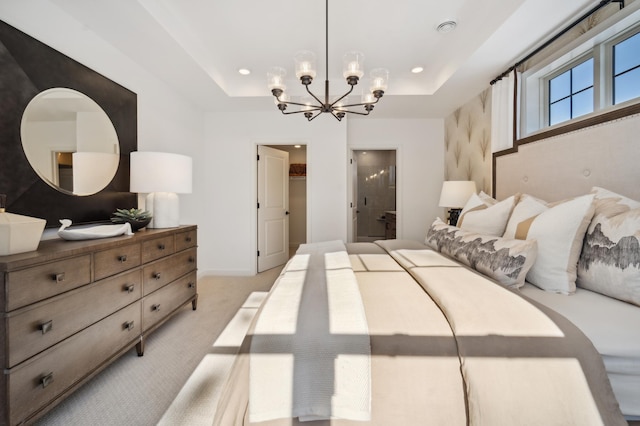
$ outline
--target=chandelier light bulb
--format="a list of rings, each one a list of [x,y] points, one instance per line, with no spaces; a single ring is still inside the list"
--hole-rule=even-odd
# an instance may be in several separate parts
[[[282,92],[279,97],[274,97],[274,103],[277,105],[283,104],[286,105],[290,100],[289,94]]]
[[[294,56],[295,70],[295,74],[298,79],[305,77],[315,78],[316,74],[316,57],[314,53],[310,51],[304,50],[299,52]]]
[[[375,95],[375,92],[383,92],[387,90],[389,71],[383,68],[378,68],[371,71],[370,75],[371,79],[371,90]]]
[[[368,104],[375,103],[375,98],[372,93],[365,93],[362,95],[361,102],[364,104]]]
[[[353,51],[351,52],[347,52],[343,57],[343,77],[347,79],[350,77],[357,77],[359,80],[364,74],[364,56],[361,52]]]
[[[284,84],[286,73],[286,69],[279,67],[272,67],[267,74],[268,82],[268,88],[271,90],[278,89],[282,91],[286,89],[286,85]]]

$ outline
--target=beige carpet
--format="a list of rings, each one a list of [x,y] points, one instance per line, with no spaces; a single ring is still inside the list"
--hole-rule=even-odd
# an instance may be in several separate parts
[[[37,425],[89,425],[93,426],[132,425],[209,425],[212,421],[218,393],[226,378],[226,373],[233,360],[233,351],[228,348],[238,347],[241,338],[258,305],[279,274],[281,268],[276,268],[253,277],[205,277],[198,281],[199,302],[197,311],[192,311],[189,304],[148,338],[143,357],[138,357],[132,349],[38,421]]]

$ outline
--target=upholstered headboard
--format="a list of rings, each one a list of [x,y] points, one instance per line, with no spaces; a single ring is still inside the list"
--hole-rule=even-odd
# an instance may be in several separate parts
[[[624,195],[633,199],[640,200],[640,113],[631,116],[556,136],[528,143],[520,144],[513,149],[494,154],[495,197],[500,200],[516,193],[526,193],[549,201],[553,201],[588,193],[593,186],[599,186]]]

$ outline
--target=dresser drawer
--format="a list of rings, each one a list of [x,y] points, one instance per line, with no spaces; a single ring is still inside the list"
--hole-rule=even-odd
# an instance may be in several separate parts
[[[144,242],[142,246],[142,263],[146,263],[169,255],[175,253],[174,240],[173,234],[162,238],[158,238]]]
[[[7,318],[7,340],[9,347],[7,366],[11,367],[38,353],[120,309],[138,300],[142,295],[142,286],[141,269],[100,281],[9,314]]]
[[[91,279],[91,255],[85,255],[40,265],[27,269],[9,272],[6,276],[6,288],[7,312],[16,309],[76,288],[89,283]]]
[[[196,258],[197,252],[195,248],[177,253],[172,256],[155,262],[144,267],[143,272],[143,276],[144,294],[147,295],[153,292],[178,278],[196,269]]]
[[[176,245],[176,251],[180,251],[189,248],[197,246],[197,230],[191,230],[189,231],[177,233],[175,237]]]
[[[164,318],[193,297],[197,292],[197,278],[196,271],[164,287],[150,295],[144,297],[143,302],[143,328],[145,331]]]
[[[140,340],[141,306],[139,302],[130,305],[24,363],[10,370],[7,376],[9,407],[10,411],[9,416],[11,424],[15,424],[36,412],[101,365],[124,348],[136,343]]]
[[[98,280],[127,270],[141,265],[141,255],[140,244],[132,244],[94,253],[94,279]]]

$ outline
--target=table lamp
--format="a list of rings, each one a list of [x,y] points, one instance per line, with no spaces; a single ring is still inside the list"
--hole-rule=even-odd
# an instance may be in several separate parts
[[[156,152],[138,152],[130,153],[130,192],[147,193],[145,209],[151,213],[153,217],[147,228],[171,228],[179,226],[179,201],[177,193],[192,193],[192,159],[187,156],[177,154]]]
[[[457,225],[458,218],[462,209],[471,196],[476,192],[476,186],[474,181],[444,181],[443,183],[439,205],[441,207],[449,208],[449,224],[453,226]]]

